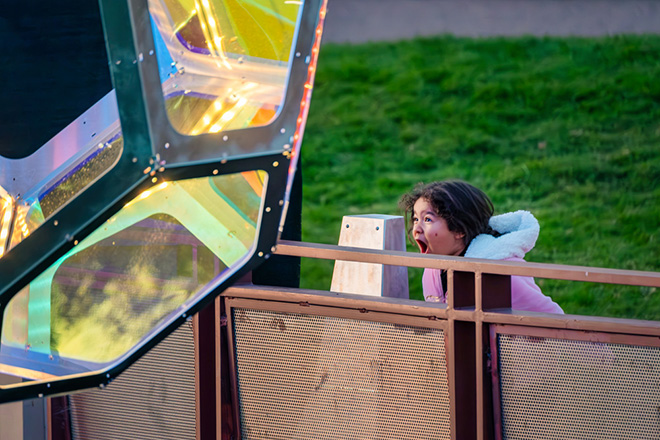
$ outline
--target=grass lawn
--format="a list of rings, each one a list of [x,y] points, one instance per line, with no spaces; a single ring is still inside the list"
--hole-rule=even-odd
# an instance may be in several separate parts
[[[656,271],[660,268],[660,36],[628,36],[600,38],[504,38],[478,39],[443,37],[400,42],[359,45],[324,45],[321,51],[315,89],[302,151],[303,186],[303,241],[337,244],[342,215],[371,213],[398,214],[397,199],[417,182],[456,178],[468,181],[489,193],[498,214],[523,208],[533,212],[541,224],[541,234],[535,248],[527,256],[528,261]],[[660,292],[653,288],[621,287],[538,279],[542,289],[570,313],[660,320]],[[302,287],[329,290],[333,263],[303,259]],[[421,271],[410,269],[411,297],[421,299]]]

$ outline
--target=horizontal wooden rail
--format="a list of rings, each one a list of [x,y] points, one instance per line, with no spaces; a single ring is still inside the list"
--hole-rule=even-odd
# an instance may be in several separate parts
[[[540,278],[640,286],[660,287],[660,272],[638,271],[579,266],[525,262],[517,262],[422,254],[400,251],[378,250],[323,244],[280,240],[274,253],[281,255],[322,259],[350,261],[422,268],[448,269],[459,271],[506,275],[528,276]]]
[[[223,297],[251,299],[252,300],[286,302],[292,304],[291,312],[304,313],[311,306],[318,306],[359,310],[366,315],[373,312],[422,317],[432,320],[439,319],[459,319],[463,321],[481,321],[491,324],[527,326],[579,331],[614,333],[660,337],[660,321],[650,321],[603,317],[597,317],[517,311],[507,309],[488,311],[476,311],[472,309],[450,310],[446,304],[391,298],[294,288],[247,285],[234,285],[222,293]]]

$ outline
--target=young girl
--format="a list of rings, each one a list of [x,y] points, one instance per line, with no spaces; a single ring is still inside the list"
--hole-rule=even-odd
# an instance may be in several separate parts
[[[464,181],[441,181],[425,185],[420,184],[400,199],[400,206],[410,220],[409,231],[422,253],[470,257],[475,258],[517,261],[523,261],[524,254],[533,248],[539,233],[539,223],[529,211],[519,211],[493,216],[494,208],[492,202],[485,193]],[[563,313],[562,309],[549,297],[544,295],[531,277],[511,276],[512,309],[552,313]],[[437,301],[446,302],[446,272],[436,269],[425,269],[422,280],[424,296],[427,301]]]

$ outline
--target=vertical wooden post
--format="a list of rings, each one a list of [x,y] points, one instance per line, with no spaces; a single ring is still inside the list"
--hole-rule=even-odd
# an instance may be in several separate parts
[[[460,321],[453,312],[449,314],[449,327],[448,350],[450,387],[452,435],[455,439],[467,439],[490,440],[494,438],[494,427],[492,397],[492,386],[487,355],[489,348],[488,328],[483,324],[483,310],[511,307],[510,276],[454,271],[448,271],[448,305],[451,312],[458,309],[474,310],[474,321]]]
[[[223,296],[215,299],[216,323],[216,355],[217,363],[216,378],[218,386],[216,390],[217,420],[217,433],[216,438],[220,440],[229,440],[236,438],[234,422],[235,418],[231,382],[231,375],[229,353],[229,340],[225,304]]]
[[[216,438],[216,386],[216,345],[215,304],[212,303],[196,314],[193,319],[193,327],[195,343],[195,385],[197,418],[196,422],[197,440],[212,440]]]
[[[477,430],[476,405],[476,387],[475,333],[475,323],[463,321],[453,320],[451,327],[453,334],[453,374],[453,378],[450,382],[450,397],[454,402],[454,410],[451,415],[454,425],[452,430],[453,438],[463,440],[475,439]]]
[[[476,395],[475,322],[457,320],[452,310],[474,308],[475,302],[475,295],[474,274],[469,272],[448,271],[448,304],[450,308],[449,318],[448,357],[449,361],[448,366],[450,393],[452,439],[469,440],[476,439],[477,426],[476,407]]]
[[[486,363],[484,360],[484,340],[482,336],[484,327],[481,314],[483,307],[484,300],[483,291],[483,284],[484,274],[480,273],[475,273],[475,309],[477,317],[475,324],[475,352],[476,408],[476,436],[477,440],[485,440],[488,435],[488,431],[485,421],[488,417],[486,413],[487,401],[489,400],[485,394],[485,385],[488,381],[484,375]]]
[[[491,372],[490,358],[483,355],[490,352],[490,340],[488,326],[483,323],[481,312],[493,309],[506,308],[511,308],[511,287],[510,276],[477,273],[475,286],[477,318],[475,332],[476,339],[475,348],[476,357],[475,361],[477,386],[477,440],[490,440],[495,439],[493,411],[493,386]]]
[[[59,397],[48,398],[47,404],[48,422],[47,421],[48,431],[48,440],[71,440],[72,436],[70,419],[69,400],[68,396],[59,396]]]
[[[406,267],[356,262],[336,261],[330,290],[335,292],[352,293],[409,299],[408,273]],[[405,223],[403,217],[399,216],[379,215],[366,215],[344,216],[339,241],[339,246],[359,247],[373,249],[394,250],[405,251]]]

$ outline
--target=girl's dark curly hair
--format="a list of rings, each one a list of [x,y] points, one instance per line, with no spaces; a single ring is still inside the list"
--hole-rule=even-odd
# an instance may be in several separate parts
[[[428,201],[438,215],[444,218],[450,231],[464,234],[463,240],[466,248],[477,235],[484,233],[496,236],[501,235],[489,226],[489,219],[493,216],[494,207],[488,196],[481,190],[465,182],[456,180],[449,180],[426,184],[420,183],[410,192],[402,196],[399,202],[399,207],[405,214],[408,234],[411,235],[413,225],[412,221],[414,214],[414,205],[417,200],[422,198]]]

